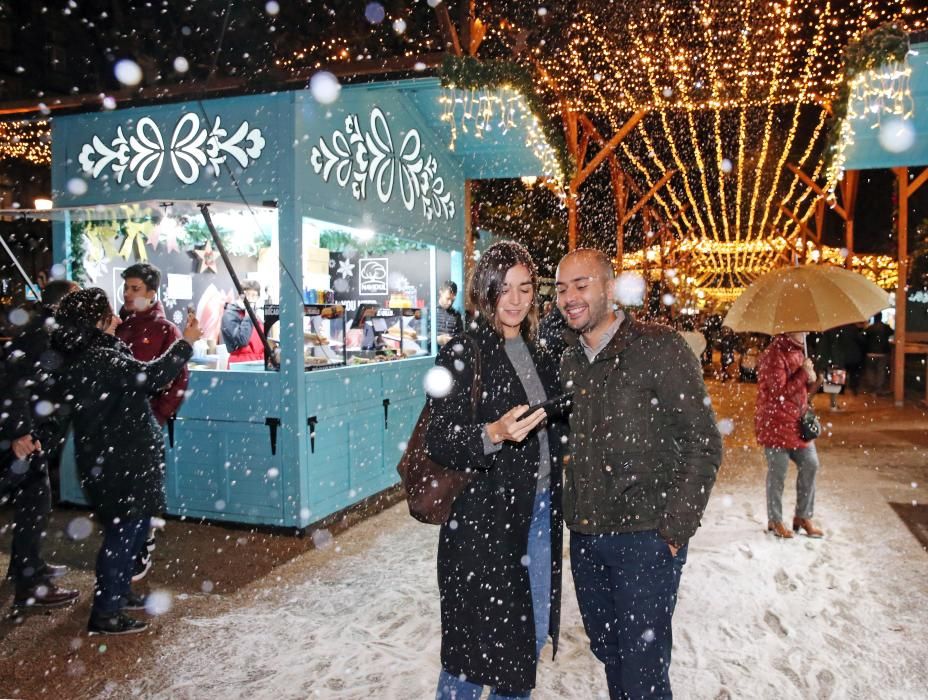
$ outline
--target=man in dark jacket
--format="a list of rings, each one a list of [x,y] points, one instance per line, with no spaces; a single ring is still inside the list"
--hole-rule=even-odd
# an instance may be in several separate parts
[[[79,287],[71,281],[55,280],[45,286],[41,303],[28,323],[3,350],[3,361],[0,365],[0,394],[3,398],[0,408],[0,502],[10,500],[14,507],[14,525],[8,577],[14,581],[14,608],[49,608],[69,604],[78,597],[78,591],[58,587],[52,581],[65,573],[67,567],[45,563],[40,550],[51,507],[51,491],[48,466],[56,459],[67,425],[57,412],[52,371],[60,364],[60,357],[50,349],[50,339],[54,326],[54,311],[61,299]]]
[[[183,338],[171,345],[164,355],[148,363],[134,359],[126,346],[114,336],[118,321],[102,289],[94,288],[73,293],[63,300],[55,316],[59,325],[52,335],[52,347],[62,355],[62,364],[57,373],[57,389],[71,410],[75,441],[75,457],[82,487],[99,519],[104,537],[96,564],[96,589],[88,627],[90,634],[126,634],[145,630],[147,624],[127,616],[124,610],[144,608],[144,601],[133,595],[130,587],[133,559],[146,539],[150,520],[164,511],[164,443],[149,401],[151,393],[173,381],[193,352],[190,344],[200,336],[196,318],[189,317]]]
[[[698,528],[722,458],[722,442],[696,357],[679,334],[664,326],[638,322],[613,309],[614,274],[610,260],[598,250],[578,250],[563,258],[555,276],[559,307],[576,338],[565,351],[561,365],[561,386],[574,394],[570,425],[570,455],[565,462],[563,504],[565,521],[571,531],[571,563],[581,615],[595,655],[604,663],[611,698],[670,698],[671,621],[688,542]]]
[[[463,331],[463,320],[461,314],[453,306],[458,291],[457,284],[451,280],[447,280],[440,287],[437,300],[436,324],[437,340],[439,346],[446,344],[451,337]]]

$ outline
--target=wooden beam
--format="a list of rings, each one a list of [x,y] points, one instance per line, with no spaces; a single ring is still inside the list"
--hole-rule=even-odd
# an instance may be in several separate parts
[[[571,183],[571,187],[575,192],[579,187],[600,164],[613,153],[618,145],[647,113],[646,109],[636,111],[617,132],[612,137],[581,171],[579,171]]]
[[[908,184],[907,189],[907,194],[910,198],[928,179],[928,168],[925,168],[917,177]]]
[[[567,192],[566,203],[568,211],[568,253],[573,251],[577,248],[578,232],[578,204],[576,195],[572,192]]]
[[[854,246],[854,217],[857,195],[859,179],[859,171],[855,170],[850,170],[846,172],[841,184],[842,200],[846,214],[845,223],[845,246],[847,253],[845,260],[845,267],[849,269],[853,266]]]
[[[800,227],[800,230],[804,230],[808,236],[810,236],[814,238],[814,234],[808,229],[807,225],[800,220],[793,212],[788,209],[781,203],[778,208],[791,219],[796,225]]]
[[[665,173],[663,177],[654,184],[651,188],[625,215],[622,221],[623,225],[629,221],[672,177],[676,172],[676,170],[670,170]]]
[[[827,200],[828,194],[823,188],[816,183],[804,172],[797,166],[791,163],[787,163],[786,167],[792,172],[805,184],[816,193],[820,197]],[[836,203],[829,206],[843,219],[847,221],[848,215],[844,208]]]
[[[610,173],[615,203],[616,229],[616,260],[618,269],[622,271],[624,263],[624,216],[627,209],[628,192],[625,182],[625,176],[614,154],[609,159]]]
[[[441,2],[434,8],[438,20],[442,36],[446,44],[451,46],[454,55],[459,56],[463,56],[462,45],[458,33],[451,18],[446,2]]]
[[[578,139],[578,135],[577,114],[574,110],[566,109],[563,114],[563,119],[565,128],[568,151],[576,159],[578,170],[582,165],[578,158],[579,154]]]
[[[907,300],[906,291],[908,267],[908,204],[910,188],[907,167],[893,168],[897,178],[898,202],[898,224],[897,239],[898,243],[897,262],[898,267],[895,297],[895,308],[896,312],[892,378],[894,402],[897,407],[902,407],[904,402],[904,382],[906,327],[906,306]]]
[[[590,133],[584,128],[578,151],[577,162],[579,168],[585,160],[590,138]]]

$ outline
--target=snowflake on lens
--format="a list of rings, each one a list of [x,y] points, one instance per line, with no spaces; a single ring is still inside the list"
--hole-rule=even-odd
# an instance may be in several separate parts
[[[182,323],[183,319],[183,313],[179,310],[175,310],[172,316],[173,323],[178,326]]]
[[[355,265],[349,261],[351,260],[347,258],[338,262],[338,270],[337,274],[346,279],[352,277]]]

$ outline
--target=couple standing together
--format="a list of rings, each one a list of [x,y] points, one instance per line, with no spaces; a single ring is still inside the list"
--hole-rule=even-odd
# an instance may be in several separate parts
[[[458,336],[444,346],[436,360],[456,379],[450,394],[433,399],[426,443],[430,457],[446,467],[477,473],[456,501],[439,537],[438,568],[442,623],[441,670],[437,699],[477,699],[487,685],[493,698],[528,698],[535,683],[537,662],[549,635],[556,654],[560,613],[562,521],[570,528],[571,567],[580,610],[593,653],[604,664],[611,699],[671,698],[669,671],[672,643],[671,621],[688,541],[697,530],[721,461],[722,445],[698,361],[681,336],[667,327],[638,322],[613,307],[614,272],[610,260],[598,250],[577,250],[561,260],[556,274],[557,305],[568,327],[566,350],[554,349],[557,343],[538,341],[537,270],[527,250],[514,242],[491,245],[476,265],[468,294],[476,317],[465,338]],[[527,408],[563,393],[573,394],[569,422],[540,408],[524,416]],[[481,397],[472,408],[471,387],[478,381]]]

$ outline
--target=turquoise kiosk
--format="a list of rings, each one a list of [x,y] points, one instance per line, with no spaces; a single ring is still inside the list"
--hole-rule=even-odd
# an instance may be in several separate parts
[[[211,341],[195,353],[187,397],[167,435],[166,491],[169,515],[302,529],[397,484],[396,466],[423,403],[423,375],[433,364],[437,345],[434,321],[439,283],[450,278],[463,288],[463,245],[469,201],[464,192],[467,179],[546,175],[535,123],[510,113],[504,124],[455,122],[453,95],[434,78],[344,87],[333,104],[319,104],[308,90],[140,107],[54,118],[52,149],[55,260],[66,265],[83,264],[91,285],[104,287],[117,309],[122,304],[120,271],[145,258],[165,272],[160,297],[169,318],[182,324],[186,308],[193,307]],[[218,327],[224,305],[236,298],[226,270],[203,234],[203,205],[227,241],[238,242],[230,252],[239,277],[259,280],[277,323],[268,333],[279,342],[279,369],[250,361],[225,367]],[[72,463],[62,465],[62,499],[84,502]]]
[[[907,292],[906,283],[910,266],[909,253],[910,199],[928,180],[928,167],[913,173],[910,168],[928,165],[928,43],[912,44],[904,64],[885,65],[871,73],[871,83],[880,83],[880,91],[859,87],[852,91],[843,166],[843,170],[891,169],[896,176],[898,197],[897,240],[898,282],[895,297],[895,344],[892,369],[894,403],[903,406],[906,355],[928,355],[928,298],[923,290]],[[900,116],[884,113],[897,105]],[[928,403],[928,381],[924,400]]]

